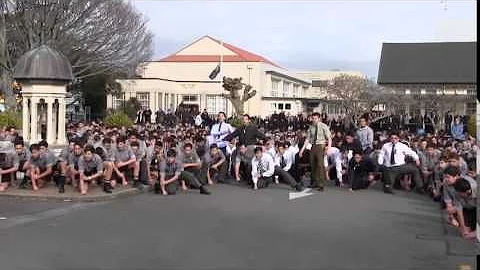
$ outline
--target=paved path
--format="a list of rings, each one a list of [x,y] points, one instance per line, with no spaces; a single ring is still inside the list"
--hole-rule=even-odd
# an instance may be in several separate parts
[[[438,206],[426,198],[412,194],[399,193],[393,196],[384,194],[377,190],[368,190],[350,194],[345,189],[329,188],[326,192],[288,201],[289,188],[282,186],[256,191],[236,186],[217,185],[211,188],[214,194],[210,196],[204,196],[193,190],[176,196],[164,196],[148,193],[112,201],[88,203],[82,202],[18,202],[0,198],[0,216],[8,218],[0,221],[0,269],[173,269],[429,269],[457,269],[460,264],[469,264],[474,268],[474,252],[468,250],[469,244],[455,236],[445,236],[446,231],[442,224]],[[450,239],[461,241],[454,256],[451,251]]]

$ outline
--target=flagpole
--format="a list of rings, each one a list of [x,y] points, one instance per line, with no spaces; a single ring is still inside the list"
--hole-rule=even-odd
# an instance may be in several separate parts
[[[224,44],[222,39],[220,42],[221,47],[220,50],[221,50],[220,53],[220,81],[223,82],[223,48]]]

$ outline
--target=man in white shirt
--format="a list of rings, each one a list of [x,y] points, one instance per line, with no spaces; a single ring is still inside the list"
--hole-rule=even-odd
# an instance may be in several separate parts
[[[210,131],[209,145],[216,144],[218,148],[222,151],[224,155],[228,155],[227,154],[226,148],[229,142],[225,140],[225,137],[232,133],[234,129],[230,124],[225,122],[226,116],[224,112],[219,112],[217,116],[217,118],[218,122],[212,126],[212,127]]]
[[[331,151],[327,154],[325,156],[324,160],[327,174],[327,178],[328,180],[332,180],[331,173],[331,169],[335,169],[336,174],[336,178],[338,179],[340,186],[343,186],[343,181],[342,164],[343,156],[340,150],[336,147],[331,147]]]
[[[274,168],[274,175],[279,177],[281,180],[297,190],[298,191],[303,191],[304,187],[299,183],[295,179],[289,172],[291,169],[293,162],[290,153],[286,149],[285,143],[279,143],[277,147],[278,147],[278,151],[274,158],[275,167]]]
[[[256,190],[259,188],[264,188],[268,186],[273,180],[272,178],[274,174],[275,169],[275,165],[272,157],[268,154],[263,152],[262,147],[256,147],[254,150],[254,157],[252,160],[252,173],[253,189]]]
[[[420,162],[419,157],[416,152],[406,145],[400,142],[399,134],[396,132],[390,132],[390,142],[384,144],[378,156],[378,163],[382,168],[384,183],[384,192],[387,193],[393,194],[392,187],[395,181],[400,174],[411,174],[415,183],[417,192],[423,194],[424,192],[423,187],[424,187],[419,168]],[[411,156],[415,161],[417,166],[405,162],[405,156]]]

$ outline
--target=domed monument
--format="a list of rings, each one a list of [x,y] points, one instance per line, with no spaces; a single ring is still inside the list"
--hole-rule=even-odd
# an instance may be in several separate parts
[[[41,46],[26,53],[18,60],[14,69],[14,79],[22,85],[22,89],[23,135],[24,140],[33,143],[45,139],[50,145],[63,145],[66,143],[65,132],[65,125],[66,105],[65,101],[67,84],[74,79],[71,65],[66,57],[60,53],[52,49],[46,45]]]

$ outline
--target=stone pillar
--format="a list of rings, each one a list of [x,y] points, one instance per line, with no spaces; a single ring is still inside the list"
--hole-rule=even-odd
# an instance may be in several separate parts
[[[54,141],[58,140],[57,139],[57,135],[58,135],[57,131],[58,121],[58,112],[57,103],[55,101],[55,97],[53,100],[53,105],[52,103],[53,109],[53,117],[52,121],[53,123]]]
[[[57,144],[62,145],[66,144],[65,131],[65,116],[66,110],[65,105],[65,101],[62,97],[62,99],[59,99],[59,108],[58,131],[58,135]]]
[[[37,127],[38,119],[37,113],[38,109],[38,98],[31,98],[31,120],[30,118],[31,124],[30,135],[29,137],[31,141],[35,143],[38,142],[38,125]]]
[[[25,141],[29,141],[30,139],[30,118],[28,100],[25,96],[22,101],[22,135]]]
[[[54,144],[55,142],[55,132],[53,122],[53,98],[46,98],[45,100],[47,108],[47,120],[46,118],[47,126],[47,131],[46,138],[48,143],[50,144]]]

